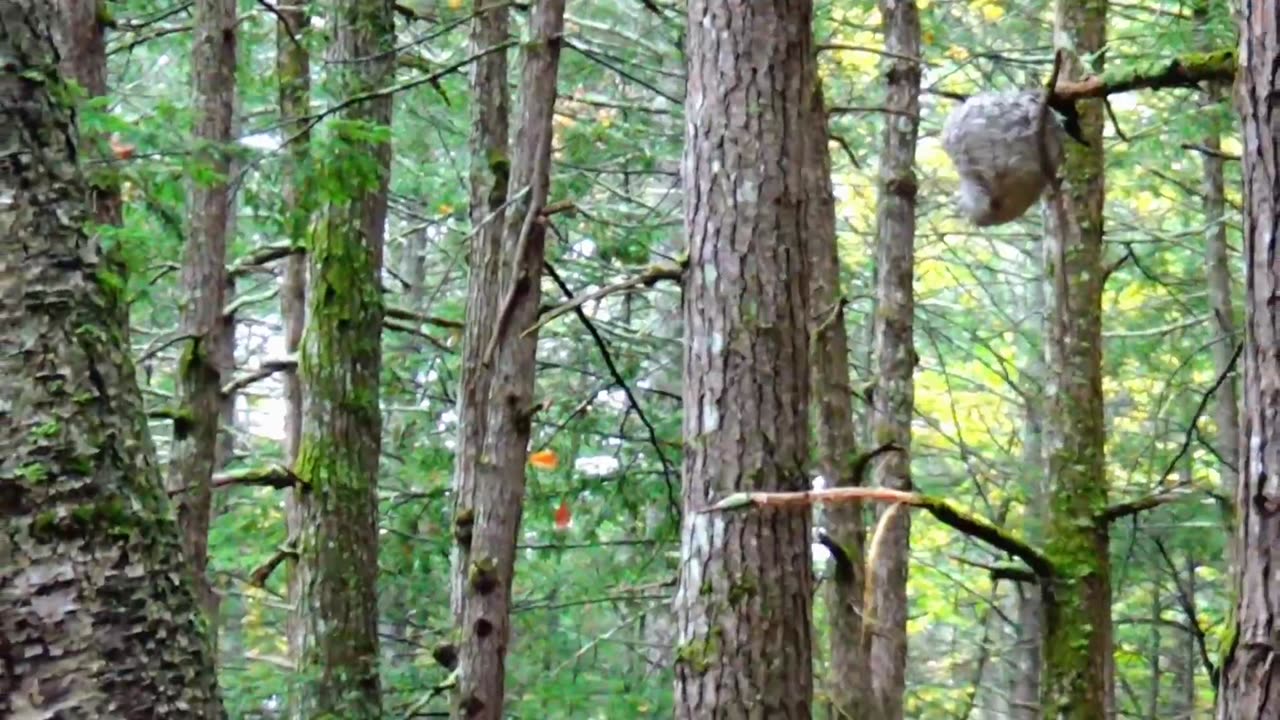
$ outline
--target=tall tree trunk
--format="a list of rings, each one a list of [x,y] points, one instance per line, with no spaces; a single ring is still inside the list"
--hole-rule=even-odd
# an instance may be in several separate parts
[[[455,623],[460,623],[470,550],[467,540],[474,517],[468,523],[465,511],[473,506],[487,421],[487,403],[492,370],[481,363],[492,329],[497,323],[501,264],[503,256],[502,236],[507,187],[510,175],[508,62],[506,50],[485,54],[472,65],[470,77],[472,104],[470,147],[469,209],[472,231],[469,253],[469,276],[458,405],[458,440],[455,465],[453,509],[457,541],[452,552],[451,606]],[[507,41],[509,33],[509,11],[505,5],[495,5],[494,0],[475,0],[470,52],[476,56]],[[439,657],[456,657],[457,647],[447,646]]]
[[[1274,478],[1280,471],[1280,425],[1276,413],[1280,383],[1280,360],[1275,351],[1280,342],[1280,309],[1273,300],[1280,292],[1280,273],[1274,259],[1280,248],[1280,131],[1280,117],[1274,112],[1274,99],[1280,92],[1280,83],[1274,70],[1280,63],[1280,5],[1250,2],[1244,4],[1241,31],[1241,108],[1244,139],[1243,168],[1245,204],[1244,255],[1246,259],[1246,317],[1244,359],[1243,467],[1236,488],[1234,621],[1222,660],[1216,717],[1221,720],[1270,716],[1280,705],[1280,663],[1275,662],[1280,646],[1275,629],[1280,620],[1276,607],[1274,571],[1280,546],[1280,526]]]
[[[181,275],[181,326],[188,339],[179,363],[175,401],[177,406],[166,486],[177,504],[178,521],[185,535],[183,544],[216,639],[216,600],[207,578],[207,548],[211,509],[211,478],[216,468],[223,411],[222,378],[232,372],[227,356],[229,326],[223,316],[227,293],[226,250],[230,203],[229,158],[235,90],[236,50],[236,4],[234,0],[196,0],[192,59],[196,113],[195,140],[199,170],[191,180],[187,239],[184,248]]]
[[[1081,131],[1088,147],[1067,143],[1060,191],[1048,194],[1046,258],[1047,275],[1055,280],[1048,322],[1048,382],[1044,439],[1050,491],[1045,550],[1060,572],[1041,586],[1045,623],[1042,713],[1047,717],[1075,720],[1110,718],[1113,709],[1108,526],[1098,517],[1108,500],[1101,374],[1101,298],[1103,287],[1102,256],[1104,181],[1102,148],[1103,108],[1097,99],[1079,103]],[[1063,79],[1078,79],[1087,72],[1078,57],[1102,50],[1106,34],[1106,0],[1057,0],[1056,34],[1066,48]]]
[[[0,181],[0,328],[0,466],[0,630],[0,717],[222,718],[223,712],[214,675],[214,663],[188,566],[183,560],[179,532],[159,477],[128,345],[121,279],[103,264],[99,243],[83,230],[96,213],[77,162],[75,114],[59,100],[68,96],[57,68],[53,38],[56,3],[14,0],[0,4],[0,54],[7,66],[0,79],[0,147],[9,148]]]
[[[1238,339],[1234,321],[1233,284],[1227,234],[1227,208],[1225,200],[1224,159],[1217,153],[1222,148],[1219,134],[1215,129],[1205,136],[1202,142],[1209,152],[1201,153],[1203,168],[1202,180],[1204,213],[1206,222],[1205,260],[1209,302],[1213,318],[1212,328],[1216,334],[1212,348],[1215,375],[1221,376],[1231,368]],[[1221,459],[1218,469],[1222,494],[1228,498],[1236,489],[1240,450],[1240,410],[1235,371],[1217,390],[1215,400],[1216,450]],[[1210,112],[1220,106],[1227,97],[1222,83],[1210,82],[1202,105]],[[1211,10],[1226,11],[1211,0],[1205,0],[1196,9],[1197,19],[1202,25],[1207,24]],[[1228,549],[1228,564],[1232,560]]]
[[[1041,543],[1044,537],[1044,525],[1048,515],[1043,438],[1043,414],[1042,399],[1046,375],[1044,359],[1046,292],[1044,280],[1044,258],[1042,244],[1038,242],[1033,245],[1025,289],[1024,307],[1027,316],[1038,320],[1020,370],[1025,398],[1022,450],[1023,485],[1026,489],[1028,503],[1024,511],[1024,535],[1030,541]],[[1017,606],[1017,627],[1010,715],[1013,720],[1039,720],[1043,634],[1043,609],[1039,584],[1019,583],[1014,586]]]
[[[819,471],[829,486],[852,486],[862,481],[854,472],[857,452],[857,431],[854,423],[849,365],[849,341],[845,325],[844,300],[840,288],[840,272],[825,104],[821,85],[815,76],[813,97],[807,116],[807,150],[812,154],[804,169],[807,192],[805,237],[811,274],[809,302],[811,376]],[[829,694],[833,718],[854,720],[865,716],[869,681],[862,638],[862,614],[864,579],[864,531],[861,505],[837,503],[825,509],[826,536],[821,539],[831,553],[835,573],[826,590],[830,629]]]
[[[310,133],[304,117],[309,114],[310,92],[310,55],[306,45],[310,16],[303,0],[291,0],[278,5],[276,55],[279,112],[289,135],[297,138],[286,147],[282,177],[282,195],[287,239],[295,249],[304,248],[313,213],[305,179],[309,163]],[[286,257],[280,291],[280,300],[286,353],[297,360],[305,320],[307,259],[300,251]],[[303,401],[301,379],[296,365],[283,376],[285,411],[284,460],[287,466],[295,469],[301,438]],[[291,609],[286,628],[289,656],[295,667],[301,664],[305,639],[306,617],[300,602],[306,580],[294,556],[288,560],[288,599]],[[295,546],[301,534],[303,521],[297,487],[284,490],[287,539]],[[294,687],[294,701],[289,706],[297,718],[299,688]]]
[[[519,127],[507,193],[516,199],[504,219],[500,255],[483,260],[498,263],[498,282],[492,288],[496,293],[495,323],[480,326],[474,350],[480,352],[477,378],[487,374],[488,386],[474,411],[485,415],[482,441],[476,454],[458,460],[476,464],[458,475],[470,477],[469,495],[458,496],[454,524],[461,553],[454,577],[458,605],[459,669],[455,716],[497,720],[503,716],[506,652],[510,636],[510,608],[516,546],[526,482],[525,469],[532,423],[537,332],[524,333],[537,320],[546,229],[545,221],[539,218],[549,195],[552,135],[565,5],[564,0],[538,0],[531,19],[531,41],[524,46]],[[501,173],[502,158],[496,155],[489,158],[490,172]],[[467,326],[474,324],[469,310]]]
[[[913,285],[916,182],[914,167],[918,129],[920,68],[912,59],[920,56],[920,22],[915,0],[881,0],[887,52],[895,56],[888,63],[885,131],[880,171],[880,187],[877,220],[877,310],[874,316],[874,349],[877,384],[874,391],[872,430],[876,443],[893,442],[903,450],[884,455],[874,466],[874,485],[905,490],[911,489],[910,460],[911,425],[913,406],[913,373],[916,361],[913,339]],[[880,513],[891,512],[878,553],[868,568],[872,595],[866,618],[872,691],[878,719],[902,720],[908,643],[906,632],[910,514],[881,508]]]
[[[341,148],[322,172],[343,180],[343,197],[325,198],[326,207],[310,233],[307,325],[301,340],[299,375],[305,391],[296,471],[306,486],[296,494],[302,518],[299,542],[300,606],[307,616],[302,671],[307,688],[302,701],[308,717],[336,716],[349,720],[381,717],[377,624],[378,515],[376,494],[381,443],[380,377],[383,304],[380,282],[390,169],[391,142],[371,137],[370,130],[390,131],[391,96],[383,95],[348,106],[334,131]],[[384,88],[392,77],[395,59],[393,10],[391,0],[342,0],[333,6],[334,96],[349,98]]]
[[[807,489],[808,314],[807,209],[812,153],[806,150],[815,74],[810,0],[691,0],[688,5],[688,60],[686,144],[682,170],[689,263],[684,282],[684,472],[681,570],[675,601],[677,620],[675,715],[679,718],[810,718],[812,701],[810,512],[806,509],[770,508],[746,514],[700,513],[701,508],[731,492]]]

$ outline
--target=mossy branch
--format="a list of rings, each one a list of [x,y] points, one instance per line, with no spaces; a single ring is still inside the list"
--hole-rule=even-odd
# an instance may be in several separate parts
[[[791,492],[754,492],[733,494],[706,508],[700,512],[723,512],[752,507],[793,507],[827,503],[870,501],[896,503],[926,510],[942,523],[1020,559],[1039,577],[1055,577],[1058,573],[1054,565],[1045,555],[1013,534],[976,515],[961,510],[946,500],[916,493],[880,487],[840,487],[829,489]]]
[[[1203,81],[1231,81],[1235,76],[1238,65],[1236,51],[1230,48],[1206,53],[1194,53],[1165,60],[1133,66],[1110,69],[1099,76],[1090,76],[1078,81],[1061,80],[1055,84],[1054,100],[1069,102],[1090,98],[1098,98],[1139,89],[1156,89],[1194,86]]]

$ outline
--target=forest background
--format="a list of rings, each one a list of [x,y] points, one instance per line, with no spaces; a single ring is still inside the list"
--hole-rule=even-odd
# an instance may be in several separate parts
[[[666,4],[606,0],[568,5],[555,109],[544,309],[625,281],[636,281],[548,319],[540,330],[528,487],[518,549],[507,679],[509,717],[565,718],[670,716],[675,624],[670,605],[680,560],[681,366],[680,288],[673,274],[685,251],[679,169],[685,137],[684,12]],[[233,336],[234,372],[223,374],[223,436],[211,495],[207,571],[223,701],[232,718],[278,717],[290,697],[289,587],[287,378],[297,363],[286,326],[287,270],[302,229],[289,189],[301,130],[309,130],[307,202],[314,208],[343,198],[369,161],[332,130],[352,94],[326,78],[334,68],[318,7],[309,26],[282,34],[282,4],[245,0],[234,4],[234,70],[192,102],[199,68],[216,48],[193,41],[193,3],[126,0],[107,3],[106,95],[83,105],[81,131],[112,137],[124,221],[103,236],[126,259],[131,336],[162,464],[174,460],[170,438],[185,422],[183,375],[191,366],[183,313],[200,287],[182,270],[199,185],[230,179],[225,292],[219,317]],[[1112,525],[1111,555],[1117,708],[1124,717],[1202,717],[1211,706],[1218,638],[1230,622],[1225,519],[1236,463],[1214,412],[1235,381],[1240,276],[1240,139],[1226,84],[1113,93],[1105,130],[1106,214],[1103,356],[1107,477],[1114,502],[1181,490],[1182,500],[1157,504]],[[393,716],[445,709],[440,648],[449,641],[454,459],[467,276],[473,97],[469,94],[471,7],[452,1],[396,4],[389,188],[383,290],[377,588],[383,706]],[[914,396],[910,471],[916,488],[1016,530],[1027,530],[1044,495],[1039,449],[1045,383],[1043,229],[1038,211],[997,230],[969,227],[949,205],[956,178],[939,145],[940,125],[960,94],[1041,86],[1052,65],[1052,2],[920,0],[919,127],[914,275]],[[906,718],[1005,718],[1019,690],[1020,585],[1001,575],[1003,556],[920,513],[911,527]],[[818,2],[814,28],[829,125],[841,272],[860,445],[874,447],[867,403],[875,383],[876,221],[884,127],[898,112],[888,107],[882,9],[867,1]],[[1236,45],[1229,7],[1167,2],[1108,2],[1107,67],[1156,73],[1163,62]],[[827,685],[829,552],[816,539],[815,674],[820,705]],[[223,169],[211,168],[195,110],[210,99],[225,104],[235,140]],[[282,90],[304,54],[312,81],[304,112],[282,112]],[[512,3],[512,97],[529,8]]]

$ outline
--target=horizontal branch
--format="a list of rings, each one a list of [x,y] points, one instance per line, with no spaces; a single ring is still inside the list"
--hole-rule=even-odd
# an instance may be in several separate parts
[[[735,510],[750,506],[761,507],[783,507],[810,506],[820,503],[875,501],[897,503],[926,510],[941,522],[965,534],[985,542],[1025,562],[1039,578],[1052,577],[1058,573],[1050,560],[1037,550],[1009,532],[976,515],[964,512],[945,500],[916,493],[880,487],[841,487],[828,489],[792,492],[753,492],[732,494],[700,512],[718,512]]]
[[[441,317],[419,313],[405,308],[394,306],[387,306],[385,310],[386,317],[400,319],[422,324],[452,329],[463,329],[463,323],[459,321]]]
[[[1193,86],[1200,82],[1209,80],[1232,81],[1238,67],[1236,51],[1225,49],[1214,52],[1190,54],[1162,62],[1109,70],[1100,76],[1090,76],[1078,81],[1061,80],[1056,84],[1053,99],[1070,103],[1081,99],[1098,98],[1139,89],[1155,89]]]
[[[1183,489],[1164,493],[1153,494],[1111,506],[1102,512],[1101,521],[1109,523],[1148,510],[1167,504],[1185,499],[1196,493],[1190,488]]]
[[[553,320],[589,302],[642,285],[651,286],[660,280],[678,280],[682,277],[683,269],[678,263],[653,265],[638,276],[621,281],[575,297],[573,299],[559,305],[544,314],[538,321],[523,332],[521,336],[526,336],[544,326]]]
[[[305,250],[302,246],[291,244],[279,244],[257,248],[231,265],[228,270],[228,275],[233,278],[255,271],[276,260],[296,254],[305,254]]]
[[[290,469],[282,465],[274,464],[269,466],[238,470],[215,474],[212,479],[212,487],[217,488],[235,485],[263,486],[281,489],[293,487],[302,487],[307,484]]]
[[[224,385],[221,391],[224,396],[229,396],[250,385],[282,371],[293,371],[297,365],[297,360],[293,357],[266,359],[260,362],[259,368],[239,377]]]

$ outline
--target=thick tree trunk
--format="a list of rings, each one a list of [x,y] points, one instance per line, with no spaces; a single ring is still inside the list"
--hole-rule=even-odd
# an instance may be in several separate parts
[[[540,216],[549,195],[552,134],[565,6],[564,0],[538,0],[531,19],[531,41],[524,46],[519,127],[507,193],[515,199],[504,219],[500,256],[483,258],[498,263],[497,304],[493,323],[480,326],[474,349],[480,353],[476,379],[490,373],[484,396],[472,395],[465,402],[476,400],[475,412],[485,414],[481,444],[458,462],[474,462],[474,466],[458,473],[470,479],[469,495],[458,494],[454,524],[460,551],[454,577],[459,641],[456,717],[494,719],[503,718],[506,652],[510,637],[510,607],[516,545],[526,481],[525,470],[532,422],[537,332],[524,333],[537,320],[546,228]],[[500,176],[504,161],[497,155],[488,157],[489,172]],[[472,283],[485,278],[486,270],[471,279]],[[476,389],[467,386],[462,393],[473,393]],[[469,310],[467,326],[474,324]],[[472,188],[477,193],[484,180]]]
[[[381,717],[377,624],[378,519],[376,494],[381,442],[380,380],[383,307],[380,281],[391,152],[390,142],[370,139],[369,129],[388,130],[391,118],[391,96],[380,96],[345,108],[335,134],[344,148],[322,172],[343,178],[344,197],[329,198],[310,235],[307,327],[302,335],[299,370],[304,392],[302,434],[295,469],[306,486],[297,495],[303,521],[299,543],[300,606],[307,616],[302,671],[307,688],[303,700],[308,717],[336,716],[349,720]],[[393,9],[390,0],[343,0],[334,6],[335,96],[351,97],[385,87],[392,76],[395,58]]]
[[[481,363],[501,303],[500,270],[503,256],[502,235],[507,188],[510,174],[508,62],[506,51],[487,53],[472,65],[470,82],[473,101],[470,146],[469,209],[472,231],[469,253],[469,276],[458,405],[458,440],[455,466],[453,510],[458,539],[452,553],[451,607],[455,623],[460,621],[471,547],[464,540],[469,533],[463,512],[473,506],[482,447],[486,433],[488,393],[493,369]],[[477,54],[507,41],[509,33],[509,10],[504,6],[494,7],[494,0],[475,0],[476,17],[472,22],[471,53]],[[457,647],[446,647],[444,656],[456,656]]]
[[[226,250],[230,203],[228,154],[234,106],[236,57],[236,4],[234,0],[196,0],[192,62],[195,90],[196,121],[194,147],[198,148],[199,173],[191,180],[187,239],[183,255],[181,277],[181,326],[188,339],[179,363],[175,399],[178,411],[175,417],[166,486],[177,504],[178,520],[184,534],[183,545],[192,568],[203,605],[214,628],[216,601],[207,578],[207,547],[211,508],[211,478],[216,468],[223,407],[222,380],[234,370],[226,364],[227,333],[231,330],[223,315],[227,295]]]
[[[1280,420],[1275,412],[1280,403],[1280,360],[1275,351],[1280,342],[1280,311],[1273,299],[1280,293],[1280,270],[1274,261],[1280,246],[1280,116],[1273,110],[1280,87],[1275,70],[1280,64],[1280,5],[1250,2],[1244,4],[1241,30],[1243,154],[1246,211],[1244,237],[1246,268],[1246,317],[1244,361],[1243,465],[1236,490],[1234,623],[1223,655],[1216,715],[1219,720],[1271,716],[1280,705],[1280,664],[1275,661],[1280,649],[1275,574],[1280,548],[1280,515],[1276,511],[1275,477],[1280,471]]]
[[[689,263],[684,282],[684,471],[681,572],[677,590],[676,713],[677,718],[810,718],[812,700],[810,511],[788,507],[741,514],[701,513],[700,509],[734,491],[807,489],[808,273],[805,240],[811,157],[807,129],[816,73],[809,0],[691,0],[688,5],[688,62],[686,144],[682,170]]]
[[[811,273],[809,304],[810,334],[811,398],[817,438],[818,468],[828,486],[852,486],[862,480],[853,474],[857,449],[857,432],[853,417],[848,338],[844,320],[845,301],[840,288],[840,271],[825,107],[820,83],[813,77],[814,94],[806,120],[808,129],[807,150],[812,154],[804,169],[807,192],[805,236]],[[862,637],[862,614],[864,579],[864,528],[860,504],[835,504],[825,509],[826,536],[822,540],[832,554],[833,576],[827,587],[827,604],[830,626],[829,696],[833,718],[853,720],[865,716],[869,681]]]
[[[303,118],[309,113],[310,93],[310,56],[305,43],[310,20],[306,5],[299,0],[279,4],[276,38],[276,56],[279,110],[288,134],[297,138],[285,148],[281,190],[287,237],[295,248],[305,248],[309,224],[313,215],[305,181],[310,151],[310,132]],[[286,258],[280,291],[281,312],[286,354],[297,358],[305,321],[307,260],[303,254],[295,253]],[[284,462],[295,471],[301,439],[303,402],[301,380],[296,366],[283,376],[285,408]],[[306,631],[306,616],[300,604],[304,580],[295,556],[288,560],[288,600],[291,608],[286,629],[290,658],[296,667],[301,665]],[[301,534],[303,520],[296,487],[284,490],[287,538],[294,546]],[[291,708],[297,717],[299,688],[295,687]]]
[[[53,3],[15,0],[0,4],[0,53],[7,65],[0,78],[0,144],[9,149],[0,174],[0,304],[0,414],[0,612],[0,717],[221,718],[223,714],[214,676],[214,664],[188,566],[183,560],[179,532],[159,477],[127,341],[121,279],[103,264],[101,248],[82,228],[94,217],[87,185],[77,165],[74,115],[56,99],[67,96],[55,64]]]
[[[1062,170],[1062,189],[1048,195],[1046,265],[1055,286],[1048,321],[1048,384],[1044,439],[1050,489],[1045,550],[1060,572],[1041,586],[1045,623],[1042,707],[1043,716],[1068,720],[1096,720],[1110,717],[1113,709],[1108,527],[1098,516],[1108,502],[1101,372],[1101,316],[1104,177],[1102,148],[1103,108],[1099,100],[1086,100],[1079,103],[1081,129],[1088,147],[1068,143]],[[1102,50],[1106,33],[1106,0],[1058,0],[1056,27],[1068,50],[1062,77],[1075,80],[1085,73],[1078,56]]]
[[[877,310],[874,317],[874,352],[877,383],[874,392],[872,431],[876,443],[893,442],[903,450],[883,455],[874,466],[873,485],[905,490],[911,489],[910,460],[911,424],[913,408],[913,373],[916,361],[913,339],[913,286],[916,183],[914,164],[918,130],[920,67],[909,59],[920,56],[920,22],[915,0],[883,0],[881,4],[887,51],[897,56],[888,62],[886,105],[888,109],[881,160],[877,232]],[[866,620],[870,640],[869,663],[877,719],[902,720],[908,643],[906,632],[910,513],[881,508],[880,513],[894,512],[883,532],[882,545],[867,570],[872,594]]]

